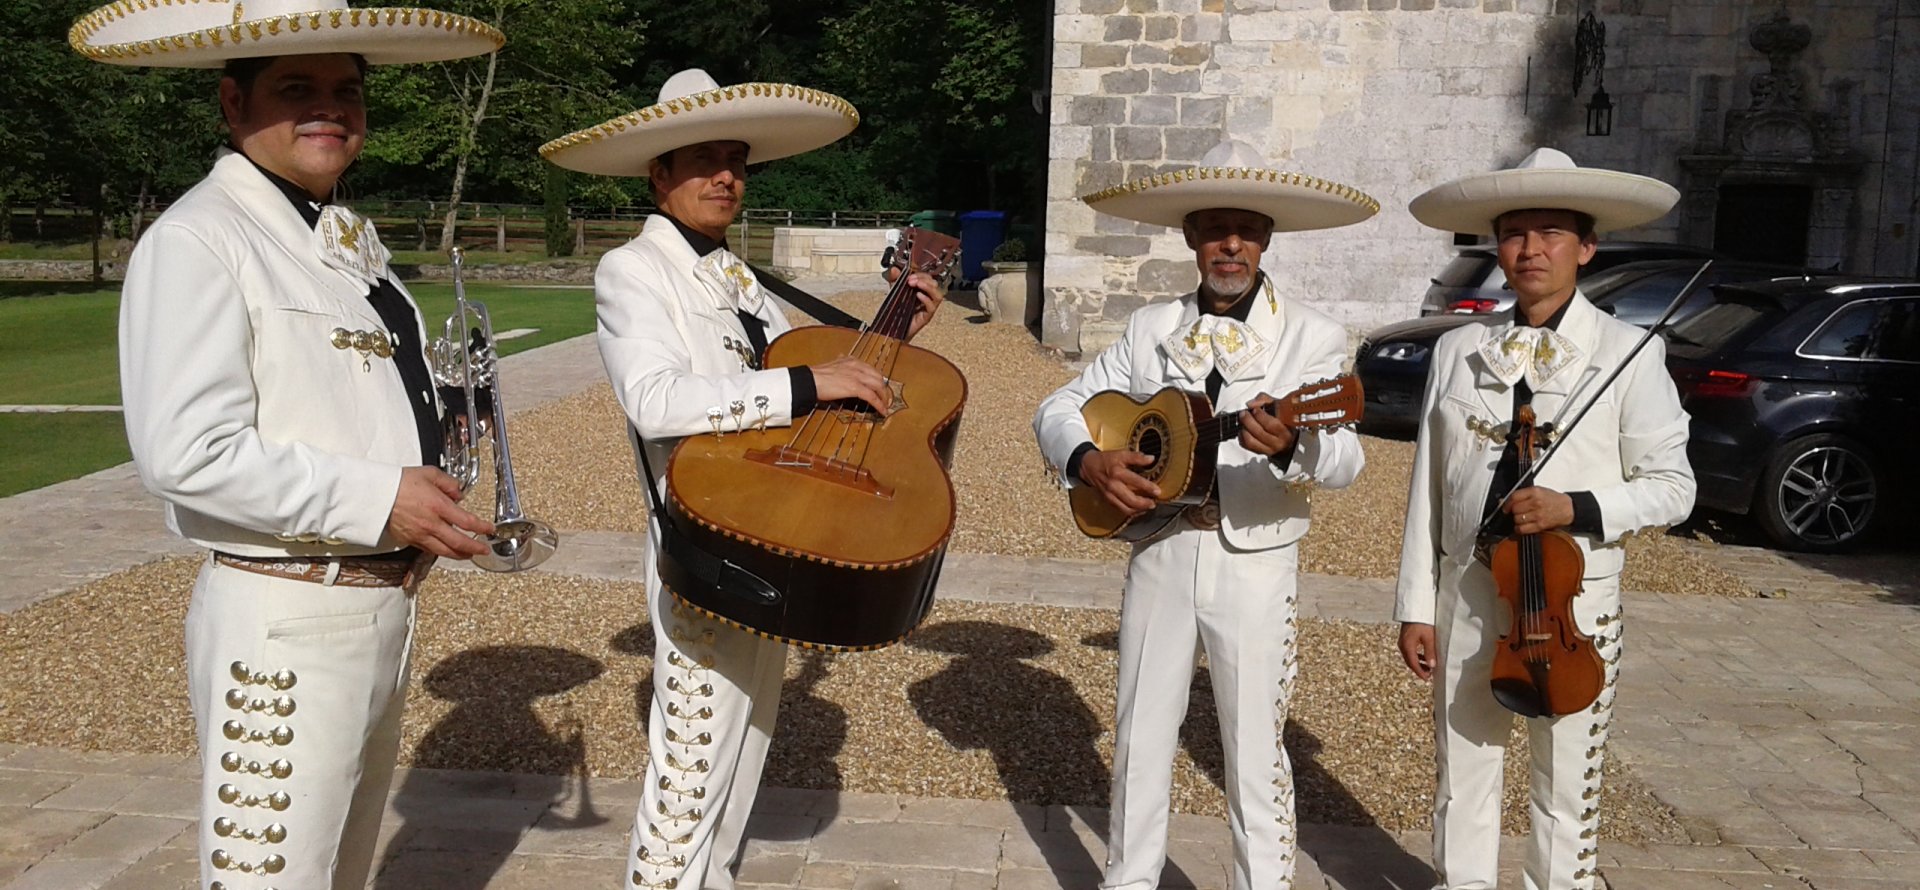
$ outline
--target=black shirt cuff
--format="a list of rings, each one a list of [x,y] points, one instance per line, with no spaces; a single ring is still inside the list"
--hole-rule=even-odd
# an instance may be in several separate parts
[[[806,366],[796,366],[789,369],[790,373],[791,406],[790,417],[796,418],[811,412],[816,405],[817,390],[811,369]]]
[[[1078,471],[1085,455],[1098,449],[1091,441],[1083,443],[1077,447],[1070,457],[1063,471],[1064,476],[1073,480],[1084,482],[1079,475]]]
[[[1604,532],[1601,512],[1595,495],[1589,491],[1575,491],[1568,494],[1572,502],[1574,516],[1569,528],[1572,532],[1602,536]]]
[[[1298,446],[1298,440],[1297,435],[1295,441],[1282,451],[1269,455],[1268,458],[1278,470],[1284,473],[1290,470],[1292,461]]]

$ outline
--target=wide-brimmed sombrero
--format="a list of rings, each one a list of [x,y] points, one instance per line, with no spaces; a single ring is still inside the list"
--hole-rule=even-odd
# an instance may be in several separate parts
[[[1308,175],[1270,168],[1252,147],[1238,140],[1228,140],[1211,149],[1195,167],[1144,178],[1083,196],[1085,202],[1098,211],[1133,221],[1178,228],[1188,214],[1199,210],[1229,208],[1257,212],[1272,218],[1275,231],[1300,231],[1344,226],[1364,221],[1378,212],[1379,202],[1357,189]]]
[[[1579,168],[1567,154],[1551,148],[1537,148],[1513,168],[1467,176],[1434,188],[1414,199],[1408,209],[1424,225],[1447,231],[1470,234],[1493,235],[1495,218],[1510,211],[1532,209],[1572,210],[1592,216],[1596,231],[1602,232],[1635,227],[1664,216],[1680,198],[1676,188],[1652,177],[1597,168]]]
[[[485,54],[499,49],[506,40],[500,31],[480,20],[441,11],[411,7],[350,8],[346,0],[119,0],[80,17],[68,32],[72,48],[95,61],[132,66],[199,68],[219,68],[232,59],[354,52],[374,65],[444,61]]]
[[[703,69],[688,69],[671,76],[662,87],[655,104],[553,140],[539,148],[542,156],[556,165],[579,172],[616,176],[647,176],[650,161],[677,148],[712,141],[741,141],[749,146],[748,163],[760,163],[817,149],[844,137],[858,125],[859,115],[851,104],[838,96],[809,88],[777,83],[744,83],[721,88]]]

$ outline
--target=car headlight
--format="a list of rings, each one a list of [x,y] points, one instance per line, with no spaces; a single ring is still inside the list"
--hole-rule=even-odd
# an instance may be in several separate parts
[[[1372,355],[1380,360],[1393,361],[1418,362],[1426,359],[1430,352],[1430,347],[1423,344],[1407,342],[1391,342],[1379,346]]]

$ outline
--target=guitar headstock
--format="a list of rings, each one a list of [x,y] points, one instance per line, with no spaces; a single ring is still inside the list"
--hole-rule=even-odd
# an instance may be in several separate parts
[[[902,229],[891,264],[908,272],[922,272],[941,282],[945,281],[959,261],[960,243],[958,238],[935,231],[913,227]]]
[[[1275,403],[1275,415],[1289,426],[1296,428],[1326,428],[1359,423],[1364,413],[1364,391],[1360,379],[1354,375],[1344,375],[1303,386]]]

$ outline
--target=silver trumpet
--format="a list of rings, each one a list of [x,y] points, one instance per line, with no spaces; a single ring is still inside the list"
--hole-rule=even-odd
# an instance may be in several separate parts
[[[498,379],[498,353],[488,311],[483,303],[468,300],[463,289],[463,251],[457,247],[451,252],[456,309],[445,321],[443,335],[434,341],[429,351],[433,376],[444,405],[444,468],[458,480],[464,493],[478,480],[480,472],[479,439],[491,438],[496,498],[493,536],[480,538],[489,545],[489,550],[471,559],[476,566],[493,572],[513,572],[533,568],[551,556],[558,546],[558,534],[550,525],[523,515],[514,478],[506,426],[506,412]]]

